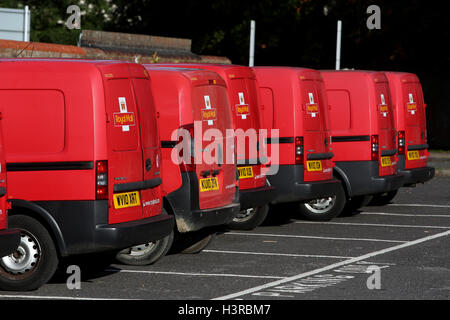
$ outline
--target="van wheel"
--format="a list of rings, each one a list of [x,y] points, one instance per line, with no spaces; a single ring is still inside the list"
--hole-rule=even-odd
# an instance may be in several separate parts
[[[250,230],[254,229],[263,223],[267,216],[268,215],[269,207],[268,205],[263,205],[265,206],[241,210],[239,213],[227,226],[231,229],[236,230]]]
[[[38,288],[49,281],[52,276],[54,275],[58,265],[58,260],[57,251],[53,241],[48,231],[43,225],[33,218],[23,215],[11,215],[8,220],[8,224],[10,228],[19,229],[21,233],[19,246],[14,253],[0,259],[0,289],[12,291],[25,291],[34,290]]]
[[[173,230],[170,234],[162,239],[152,242],[131,247],[123,250],[119,252],[116,256],[116,260],[123,264],[130,265],[141,266],[148,265],[152,264],[156,262],[161,258],[166,255],[172,245],[174,235]]]
[[[398,193],[398,189],[396,190],[385,193],[374,195],[372,200],[369,205],[382,206],[389,204],[397,194]]]
[[[131,247],[123,250],[119,252],[116,256],[116,260],[124,264],[129,265],[141,266],[145,265],[149,265],[154,263],[167,254],[172,245],[174,237],[174,233],[173,229],[169,235],[159,240]],[[163,207],[162,215],[168,215],[167,211]]]
[[[297,206],[300,217],[306,220],[315,221],[328,221],[336,217],[341,213],[344,208],[346,201],[346,195],[341,185],[334,196],[318,199],[313,200],[305,203],[301,203]]]
[[[361,196],[355,196],[350,199],[347,203],[342,212],[341,216],[354,216],[359,214],[361,212],[357,209],[367,206],[372,199],[372,195],[363,195]]]
[[[211,234],[203,230],[199,230],[201,231],[196,231],[184,233],[176,233],[172,251],[170,252],[176,253],[191,254],[195,254],[200,252],[208,246],[212,241],[216,233]]]

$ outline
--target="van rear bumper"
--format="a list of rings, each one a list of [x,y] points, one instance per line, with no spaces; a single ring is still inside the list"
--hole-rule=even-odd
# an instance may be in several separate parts
[[[278,203],[304,201],[331,196],[337,193],[340,186],[340,181],[336,179],[323,180],[319,181],[304,181],[304,165],[280,165],[277,175],[268,175],[267,177],[271,185],[275,187],[275,197],[272,202],[273,204]]]
[[[386,176],[379,176],[379,172],[378,161],[350,161],[346,162],[335,162],[336,165],[335,170],[342,175],[347,188],[348,196],[372,195],[396,190],[403,186],[404,180],[404,176],[398,173],[398,174]]]
[[[399,155],[398,158],[399,158],[398,165],[398,173],[404,176],[404,186],[409,186],[413,185],[417,183],[423,183],[428,181],[432,179],[435,175],[435,167],[421,167],[417,168],[405,169],[405,155]]]
[[[95,229],[95,245],[98,249],[105,250],[121,248],[127,248],[131,246],[150,242],[162,239],[172,231],[174,226],[174,220],[172,216],[164,215],[159,215],[141,220],[115,224],[111,224],[97,225]]]
[[[166,197],[173,211],[176,221],[177,228],[180,233],[195,231],[207,227],[228,224],[239,212],[240,208],[239,199],[236,195],[231,203],[225,206],[207,209],[199,209],[199,193],[198,180],[196,174],[192,172],[181,172],[182,184],[180,188],[169,194]]]
[[[275,188],[272,186],[263,186],[263,187],[247,189],[239,189],[239,198],[240,206],[241,210],[252,208],[260,207],[270,203],[275,199],[276,195]]]
[[[0,231],[0,257],[2,257],[10,254],[16,250],[18,248],[20,240],[20,231],[16,229],[6,229]]]
[[[174,226],[174,220],[172,216],[168,215],[160,215],[143,219],[121,223],[113,224],[108,224],[108,200],[60,201],[46,201],[30,202],[22,200],[13,200],[13,208],[18,208],[23,207],[32,210],[41,216],[49,225],[55,236],[58,248],[62,256],[99,252],[113,250],[121,250],[136,245],[161,239],[170,234]]]

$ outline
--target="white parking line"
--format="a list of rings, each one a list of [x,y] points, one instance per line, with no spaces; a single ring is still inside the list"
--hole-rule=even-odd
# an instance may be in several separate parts
[[[158,271],[140,270],[118,269],[106,269],[105,272],[111,272],[130,273],[153,274],[175,275],[190,276],[213,277],[233,277],[248,278],[271,279],[283,279],[286,277],[272,276],[263,276],[253,275],[231,274],[218,274],[196,273],[177,272],[163,271]]]
[[[393,216],[412,217],[421,217],[446,218],[450,218],[450,214],[448,215],[444,215],[424,214],[408,214],[394,213],[374,212],[361,212],[360,215],[378,215]]]
[[[354,241],[360,241],[379,242],[402,243],[404,243],[408,241],[394,240],[377,239],[359,238],[353,238],[331,237],[311,236],[291,235],[273,234],[259,233],[255,233],[233,232],[226,232],[228,233],[224,233],[224,235],[229,235],[252,236],[260,236],[273,237],[296,238],[314,239],[327,240],[331,240]]]
[[[408,225],[388,224],[384,224],[362,223],[355,223],[333,222],[322,222],[302,221],[296,221],[293,223],[300,224],[311,224],[332,225],[341,225],[362,226],[366,226],[385,227],[389,227],[410,228],[420,228],[431,229],[429,228],[438,229],[450,229],[450,226],[434,226],[412,225]]]
[[[274,253],[251,252],[237,251],[215,250],[210,250],[206,249],[201,252],[204,253],[214,253],[233,254],[254,255],[275,256],[297,257],[318,258],[342,259],[349,259],[353,257],[338,256],[322,255],[318,255],[296,254]]]
[[[324,267],[283,279],[275,281],[262,285],[258,286],[234,293],[223,296],[213,299],[214,300],[222,300],[233,299],[259,291],[267,289],[281,284],[286,283],[317,274],[357,262],[369,259],[373,257],[391,252],[415,245],[438,238],[445,237],[450,235],[450,230],[444,232],[430,236],[411,241],[391,247],[384,249],[365,254],[361,256],[353,258],[340,262],[329,265]]]
[[[387,204],[387,206],[397,206],[402,207],[400,206],[411,207],[428,207],[445,208],[450,208],[450,205],[442,205],[424,204],[400,204],[395,203],[391,204]]]
[[[129,300],[131,299],[127,299],[105,298],[97,298],[81,297],[59,296],[54,296],[26,295],[6,295],[0,294],[0,299],[3,298],[21,299],[25,299],[52,300],[89,300],[87,301],[96,300]],[[136,299],[132,299],[130,300],[134,300]]]

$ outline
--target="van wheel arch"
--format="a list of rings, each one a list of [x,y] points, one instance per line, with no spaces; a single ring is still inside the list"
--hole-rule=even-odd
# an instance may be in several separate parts
[[[63,235],[57,223],[50,213],[38,205],[29,201],[24,200],[20,199],[12,199],[8,200],[11,204],[12,208],[8,210],[8,216],[19,215],[25,215],[35,219],[45,227],[49,233],[53,241],[60,256],[67,256],[66,247]]]
[[[335,166],[333,169],[333,176],[341,181],[343,187],[347,198],[351,197],[352,193],[352,191],[349,179],[348,178],[344,171],[338,167]]]

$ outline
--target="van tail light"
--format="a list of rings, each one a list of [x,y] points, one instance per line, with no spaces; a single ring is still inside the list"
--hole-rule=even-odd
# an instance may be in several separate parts
[[[405,131],[399,131],[398,134],[398,154],[405,154]]]
[[[304,145],[304,142],[303,137],[295,137],[295,163],[296,165],[300,165],[303,164]]]
[[[100,161],[96,161],[96,200],[104,200],[108,199],[108,162],[105,160],[98,160]]]
[[[183,172],[195,172],[196,170],[195,159],[195,151],[194,130],[194,126],[193,124],[189,124],[181,127],[179,128],[182,129],[186,130],[189,132],[190,140],[188,143],[186,147],[190,147],[190,156],[188,159],[187,164],[183,159],[181,163],[180,164],[180,170]],[[179,137],[178,143],[180,144],[183,140],[183,136],[181,134]],[[182,148],[179,155],[183,158],[184,156],[183,150]]]
[[[379,144],[378,135],[372,135],[371,138],[371,160],[378,160],[379,152]]]

